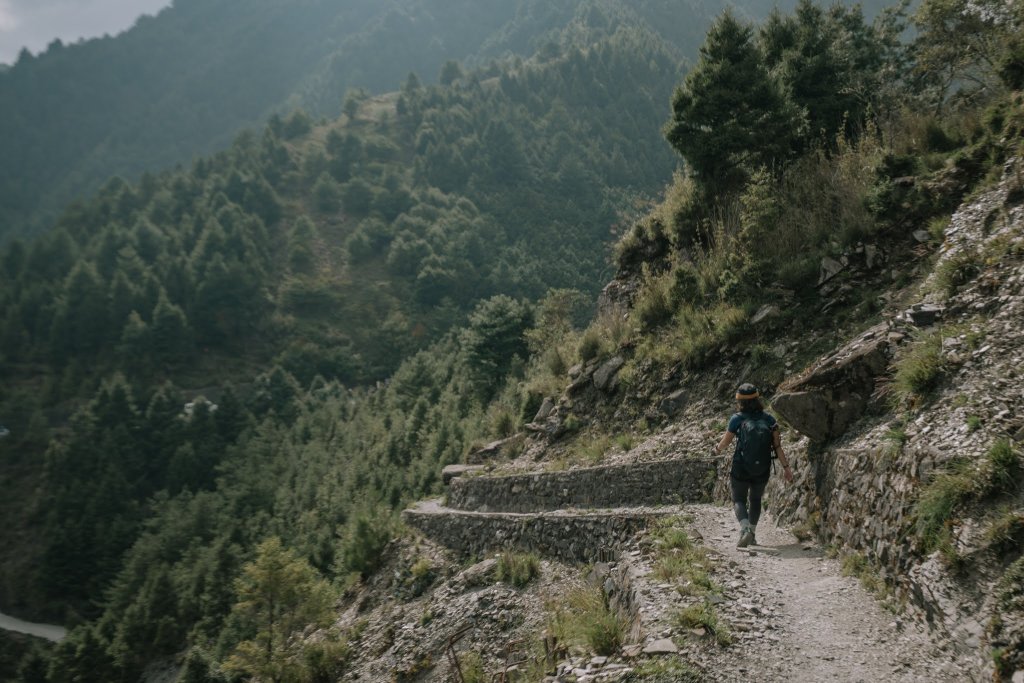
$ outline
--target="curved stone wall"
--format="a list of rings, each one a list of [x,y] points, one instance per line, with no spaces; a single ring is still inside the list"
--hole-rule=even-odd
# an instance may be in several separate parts
[[[481,555],[498,550],[513,549],[536,552],[541,555],[569,562],[614,561],[623,545],[638,531],[647,526],[652,519],[669,513],[652,512],[636,513],[613,511],[583,514],[561,513],[526,514],[465,512],[436,507],[429,509],[421,507],[403,511],[403,522],[439,543],[467,555]]]
[[[653,505],[666,505],[710,501],[717,474],[717,461],[709,458],[680,459],[580,469],[561,472],[549,472],[493,477],[462,477],[451,480],[447,497],[448,505],[453,509],[499,512],[524,512],[573,508],[608,508]]]

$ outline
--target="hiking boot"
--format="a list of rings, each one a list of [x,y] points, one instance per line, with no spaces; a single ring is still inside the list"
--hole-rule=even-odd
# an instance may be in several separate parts
[[[757,546],[758,544],[755,533],[752,529],[749,534],[750,538],[749,545],[753,546]]]
[[[744,548],[754,543],[754,535],[753,531],[748,528],[742,530],[740,538],[737,545],[738,548]]]

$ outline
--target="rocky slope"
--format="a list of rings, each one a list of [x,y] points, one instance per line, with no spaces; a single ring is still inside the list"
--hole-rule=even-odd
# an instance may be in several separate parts
[[[571,368],[565,394],[548,399],[525,434],[473,454],[474,467],[453,470],[447,502],[426,503],[407,512],[406,521],[433,539],[414,533],[393,546],[390,565],[349,599],[340,623],[358,634],[358,647],[345,680],[451,680],[456,674],[444,652],[477,653],[483,671],[512,680],[824,680],[1024,680],[1024,559],[1024,489],[1020,486],[1024,355],[1024,195],[1021,165],[1009,163],[998,183],[968,199],[950,220],[933,263],[920,248],[919,282],[885,293],[886,309],[863,329],[844,330],[836,347],[801,371],[793,364],[774,396],[774,408],[789,425],[785,438],[796,476],[791,486],[775,477],[768,493],[772,522],[760,525],[761,548],[737,551],[730,509],[700,501],[723,498],[723,464],[705,458],[730,409],[729,389],[752,370],[745,357],[728,358],[714,373],[673,373],[619,384],[622,355]],[[537,646],[553,633],[569,594],[589,584],[598,587],[622,627],[622,640],[610,655],[596,656],[584,642],[562,643],[545,652]],[[611,448],[585,464],[571,446],[596,425],[567,427],[570,415],[590,414],[604,431],[635,432],[634,406],[643,403],[647,424],[662,425]],[[495,550],[524,548],[543,555],[539,577],[521,589],[495,579]],[[884,279],[872,248],[860,249],[836,270],[823,263],[823,285],[836,291],[869,271]],[[907,392],[902,374],[911,363],[925,363],[929,381]],[[781,355],[824,342],[819,331],[814,338],[778,338]],[[663,495],[676,472],[688,482],[677,499]],[[1004,445],[1008,453],[997,470],[993,452]],[[928,506],[936,500],[947,506],[938,520]],[[610,289],[629,290],[628,280]]]

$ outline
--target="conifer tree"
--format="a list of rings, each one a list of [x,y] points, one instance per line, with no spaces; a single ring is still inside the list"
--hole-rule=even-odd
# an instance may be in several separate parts
[[[283,546],[279,538],[273,537],[257,546],[255,560],[245,566],[237,585],[238,600],[233,608],[234,616],[255,634],[239,644],[223,666],[227,671],[276,683],[297,679],[305,663],[296,655],[303,642],[296,635],[307,626],[326,626],[331,616],[332,593],[328,583],[304,560]]]
[[[665,128],[666,138],[685,159],[693,173],[707,188],[727,192],[739,190],[751,171],[761,167],[777,167],[790,158],[793,152],[793,141],[802,133],[802,123],[796,109],[764,66],[762,56],[753,41],[751,28],[740,23],[729,10],[715,20],[700,51],[700,58],[672,99],[673,116]]]

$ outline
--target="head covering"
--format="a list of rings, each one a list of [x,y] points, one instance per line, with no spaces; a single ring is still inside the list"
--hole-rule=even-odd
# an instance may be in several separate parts
[[[759,392],[756,386],[749,383],[743,383],[738,388],[735,396],[736,400],[749,400],[759,398]]]

